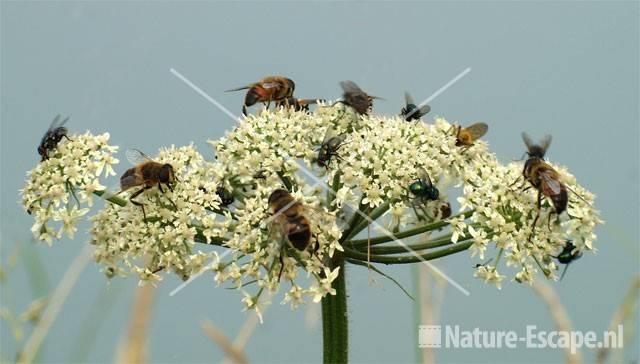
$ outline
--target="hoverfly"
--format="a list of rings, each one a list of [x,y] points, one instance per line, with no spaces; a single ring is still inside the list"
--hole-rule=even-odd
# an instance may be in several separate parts
[[[361,89],[352,81],[343,81],[339,83],[343,90],[343,100],[338,101],[355,109],[358,114],[362,115],[366,115],[372,108],[374,99],[382,99],[382,98],[375,96],[370,95],[366,93]]]
[[[306,215],[307,211],[306,206],[299,202],[285,189],[280,188],[273,191],[268,198],[268,204],[273,214],[271,227],[277,227],[282,234],[291,245],[299,251],[305,251],[309,246],[311,242],[312,234],[311,224]],[[278,276],[280,281],[284,266],[282,253],[279,258],[281,264]],[[314,252],[319,249],[319,243],[316,241]]]
[[[405,91],[404,95],[405,99],[405,106],[401,110],[401,116],[407,121],[419,120],[423,116],[427,114],[431,109],[429,105],[425,105],[419,108],[418,107],[409,93]]]
[[[346,134],[335,135],[335,131],[333,129],[329,128],[326,133],[324,140],[319,148],[318,153],[316,160],[317,165],[324,168],[328,170],[331,159],[334,157],[341,159],[338,153],[339,149],[345,144],[344,142],[347,136]]]
[[[281,100],[276,103],[276,106],[281,107],[292,107],[296,111],[302,111],[309,112],[309,106],[314,104],[318,104],[320,102],[324,102],[324,99],[299,99],[292,96],[285,99]]]
[[[456,130],[456,146],[463,146],[464,150],[468,149],[473,146],[475,141],[485,135],[488,130],[488,124],[480,122],[479,123],[475,123],[463,129],[461,126],[455,126]]]
[[[49,157],[49,152],[53,151],[57,146],[60,141],[64,138],[70,141],[72,140],[68,138],[68,129],[63,126],[69,119],[68,117],[61,121],[61,116],[57,115],[51,123],[48,129],[43,136],[39,145],[37,149],[38,153],[41,157],[41,161],[47,160]]]
[[[530,137],[526,133],[522,133],[522,137],[527,149],[528,158],[525,163],[522,174],[525,180],[529,182],[538,192],[537,203],[537,213],[533,223],[532,232],[532,236],[540,214],[542,199],[547,196],[551,201],[558,216],[567,208],[568,198],[566,186],[560,180],[560,176],[556,170],[544,161],[544,157],[551,142],[551,135],[546,135],[539,144],[533,143]],[[549,214],[549,223],[550,225],[551,214]]]
[[[568,268],[569,264],[578,259],[582,256],[582,252],[578,251],[576,247],[571,240],[566,240],[565,244],[561,252],[557,256],[553,256],[562,264],[565,264],[565,267],[561,276],[559,280],[562,280]]]
[[[292,97],[295,87],[295,83],[290,79],[280,76],[269,76],[249,85],[225,91],[228,92],[238,91],[248,89],[245,98],[242,110],[243,115],[247,116],[247,108],[259,102],[265,103],[268,109],[272,101],[277,102]]]
[[[144,204],[133,199],[138,196],[146,190],[150,189],[157,186],[161,193],[165,193],[162,187],[163,183],[173,193],[173,186],[177,180],[173,166],[167,163],[160,163],[153,160],[142,152],[136,149],[131,149],[126,151],[126,157],[134,166],[126,171],[120,178],[120,189],[119,194],[133,187],[142,186],[142,188],[132,194],[128,199],[135,205],[141,207],[143,214],[144,220],[147,221]],[[176,210],[178,208],[171,199],[166,197]]]

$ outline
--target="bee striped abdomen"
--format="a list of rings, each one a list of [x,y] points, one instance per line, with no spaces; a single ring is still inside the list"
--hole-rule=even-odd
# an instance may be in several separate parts
[[[567,205],[568,201],[568,196],[567,191],[564,185],[561,185],[561,191],[559,194],[555,194],[549,197],[553,200],[552,201],[557,214],[561,214],[562,212],[566,210]]]
[[[249,89],[245,97],[244,106],[250,107],[258,102],[270,100],[270,96],[267,90],[259,86],[256,86]]]

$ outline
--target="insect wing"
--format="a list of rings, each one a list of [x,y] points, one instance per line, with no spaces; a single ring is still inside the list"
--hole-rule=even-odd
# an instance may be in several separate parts
[[[342,81],[341,80],[340,85],[345,93],[349,93],[366,94],[352,81]]]
[[[471,135],[472,140],[476,140],[480,138],[484,135],[485,135],[488,130],[488,125],[485,123],[475,123],[466,128],[467,132]]]
[[[134,165],[138,165],[147,162],[152,161],[152,159],[138,149],[127,149],[125,152],[126,157],[129,162]]]
[[[407,105],[414,104],[415,104],[413,99],[411,95],[407,92],[404,93],[405,102]]]
[[[427,172],[424,168],[421,167],[419,170],[419,176],[420,180],[424,182],[428,187],[432,187],[433,185],[428,173]]]
[[[535,147],[535,145],[529,135],[525,132],[522,133],[522,138],[526,146],[528,151],[531,152]]]
[[[431,107],[429,105],[425,105],[419,109],[420,116],[421,116],[425,115],[431,111]]]
[[[543,152],[543,155],[549,147],[552,140],[552,136],[548,134],[547,133],[540,141],[540,142],[539,146]]]
[[[559,181],[558,181],[550,175],[549,171],[544,171],[540,173],[540,177],[543,181],[541,188],[545,191],[547,195],[555,195],[561,193],[561,185]]]

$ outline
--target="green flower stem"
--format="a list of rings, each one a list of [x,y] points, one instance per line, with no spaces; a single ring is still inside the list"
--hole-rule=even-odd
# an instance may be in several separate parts
[[[459,242],[455,244],[451,245],[446,248],[431,252],[422,254],[417,254],[417,256],[412,255],[394,256],[376,255],[372,254],[369,258],[369,262],[388,264],[407,264],[420,262],[423,260],[431,260],[450,255],[466,250],[473,244],[473,240],[469,240],[464,242]],[[368,258],[366,253],[359,252],[345,247],[344,255],[348,258],[363,261],[367,261]]]
[[[385,243],[394,240],[401,239],[442,228],[450,224],[448,220],[440,220],[435,222],[411,229],[393,234],[396,238],[386,235],[368,239],[348,240],[344,245],[357,248],[362,246],[366,246],[367,244],[374,245]],[[470,210],[453,216],[450,218],[462,217],[465,219],[469,217],[473,214],[474,210]]]
[[[361,214],[355,212],[348,224],[348,228],[344,231],[339,241],[341,243],[351,238],[351,237],[356,234],[352,234],[353,231],[360,222],[362,218]],[[358,211],[364,214],[368,214],[368,206],[362,204],[362,197],[359,204]]]
[[[197,233],[194,238],[194,241],[205,244],[222,246],[226,239],[219,237],[212,237],[208,243],[206,237],[202,234],[202,229],[196,226]],[[128,201],[114,195],[113,196],[109,196],[106,200],[121,207],[127,206]],[[158,217],[149,217],[146,221],[151,223],[162,220]],[[106,192],[106,190],[102,190],[100,191],[94,191],[93,194],[97,196],[102,197]]]
[[[448,234],[435,238],[426,240],[422,242],[411,244],[406,244],[409,248],[415,251],[440,247],[452,244],[454,243],[451,240],[452,234]],[[397,245],[391,246],[373,247],[369,250],[371,254],[379,254],[384,255],[389,254],[406,253],[407,251],[404,246]],[[358,251],[363,252],[367,252],[367,246],[360,246],[355,248]],[[464,237],[459,240],[464,240]]]
[[[332,183],[331,190],[327,190],[326,195],[327,209],[331,210],[331,205],[335,199],[336,193],[337,191],[341,189],[342,185],[340,178],[340,171],[336,171],[333,178]]]
[[[363,230],[366,226],[370,224],[368,219],[367,220],[359,214],[356,213],[357,220],[349,225],[351,227],[343,234],[343,238],[341,238],[341,243],[350,239],[355,236]],[[364,213],[370,220],[374,221],[381,216],[388,210],[389,206],[389,202],[385,201],[384,203],[377,207],[372,210],[366,209],[369,212],[365,212],[361,209],[360,211]]]
[[[105,199],[110,202],[120,206],[123,207],[127,205],[127,201],[121,198],[114,195],[113,195],[106,198]],[[100,191],[93,191],[93,194],[97,196],[101,197],[108,191],[106,190],[102,190]]]
[[[333,261],[333,268],[340,267],[338,277],[332,282],[332,286],[336,291],[335,295],[327,294],[322,300],[323,342],[323,361],[325,364],[334,363],[348,363],[348,321],[347,302],[344,259],[339,258]]]

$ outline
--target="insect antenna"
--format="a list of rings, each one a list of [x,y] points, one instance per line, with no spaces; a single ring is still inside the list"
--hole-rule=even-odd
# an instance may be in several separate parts
[[[569,262],[565,267],[562,274],[560,278],[560,280],[561,282],[566,273],[569,266]]]

